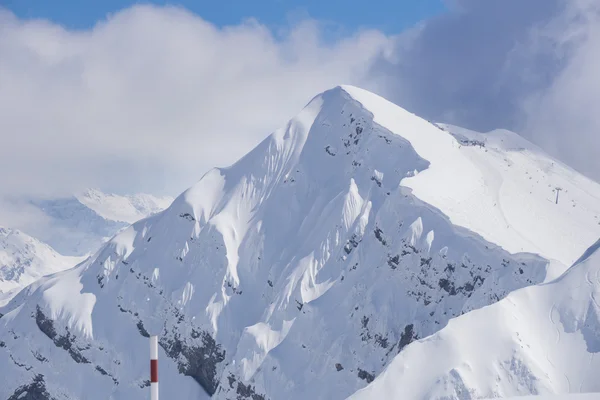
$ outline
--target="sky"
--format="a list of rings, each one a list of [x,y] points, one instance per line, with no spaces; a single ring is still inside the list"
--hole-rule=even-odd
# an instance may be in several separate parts
[[[260,0],[256,1],[240,0],[189,0],[179,2],[157,1],[143,2],[160,6],[171,5],[183,7],[218,26],[237,25],[249,18],[253,18],[274,29],[278,29],[296,20],[310,18],[335,25],[349,32],[359,28],[374,28],[389,34],[397,33],[424,19],[437,15],[445,10],[446,6],[443,0],[379,0],[372,2],[361,0],[307,0],[303,1],[291,0]],[[64,0],[60,2],[49,2],[45,0],[4,0],[2,4],[21,19],[44,18],[72,29],[88,29],[107,16],[141,2],[123,0],[105,0],[101,1],[83,0]]]
[[[443,3],[435,1],[306,2],[299,6],[286,0],[238,3],[214,2],[212,7],[201,8],[204,1],[181,6],[119,2],[52,2],[25,0],[0,0],[0,101],[0,224],[19,227],[37,220],[6,205],[24,197],[60,197],[90,187],[118,193],[144,192],[175,196],[197,181],[210,167],[230,165],[295,114],[316,94],[340,84],[351,84],[371,90],[428,119],[483,131],[501,128],[514,130],[562,161],[600,182],[600,118],[596,107],[600,102],[600,2],[593,0],[448,0]]]

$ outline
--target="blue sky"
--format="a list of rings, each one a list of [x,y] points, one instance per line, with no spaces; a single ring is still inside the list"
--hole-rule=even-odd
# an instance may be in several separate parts
[[[183,6],[207,20],[220,26],[236,24],[248,17],[253,17],[273,28],[294,20],[309,16],[324,22],[331,22],[347,30],[352,31],[360,27],[376,28],[386,33],[396,33],[424,19],[442,13],[445,9],[443,0],[308,0],[301,1],[287,0],[260,0],[256,1],[246,0],[185,0],[176,2],[154,1],[146,2],[160,5],[171,4]],[[137,3],[129,0],[63,0],[59,1],[37,0],[3,0],[2,4],[21,18],[45,18],[72,29],[87,29],[110,14]]]

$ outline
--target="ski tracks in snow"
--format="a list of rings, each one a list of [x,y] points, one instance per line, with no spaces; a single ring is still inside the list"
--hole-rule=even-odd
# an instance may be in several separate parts
[[[596,272],[596,281],[597,281],[595,286],[594,284],[590,278],[590,272],[592,271],[587,270],[585,277],[587,282],[591,289],[590,298],[595,305],[598,310],[600,310],[600,305],[594,296],[595,290],[596,285],[600,285],[600,280],[598,277],[598,271],[600,271],[600,269],[599,268]]]
[[[550,311],[549,316],[549,318],[551,322],[555,328],[557,337],[556,338],[556,344],[557,346],[560,341],[560,331],[555,321],[554,322],[553,314],[556,308],[556,304],[553,304]]]

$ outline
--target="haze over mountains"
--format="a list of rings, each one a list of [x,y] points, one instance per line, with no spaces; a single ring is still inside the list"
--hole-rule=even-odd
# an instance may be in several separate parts
[[[50,231],[42,235],[41,239],[49,244],[60,253],[65,255],[82,256],[94,251],[117,232],[134,222],[163,210],[172,202],[172,198],[164,197],[160,198],[145,194],[122,196],[111,194],[107,194],[95,189],[90,189],[71,197],[48,200],[30,200],[31,204],[36,207],[51,219]]]
[[[432,124],[375,95],[354,87],[340,86],[317,96],[295,117],[231,167],[211,170],[163,211],[127,226],[78,267],[37,280],[0,309],[0,398],[79,399],[144,399],[148,397],[148,335],[159,335],[161,397],[169,398],[262,399],[463,399],[518,395],[600,391],[592,376],[598,368],[594,355],[600,350],[599,291],[600,185],[553,159],[512,132],[498,131],[482,134],[452,126]],[[58,240],[53,245],[77,254],[88,244],[105,237],[105,225],[96,218],[125,224],[159,209],[162,203],[148,199],[107,199],[92,191],[79,200],[66,205],[44,204],[39,207],[76,232],[93,232],[75,244]]]
[[[5,303],[20,290],[40,277],[73,267],[95,251],[115,234],[133,222],[156,213],[167,207],[173,199],[167,198],[159,198],[144,194],[129,196],[120,196],[112,194],[105,194],[97,190],[91,189],[72,197],[50,200],[28,200],[29,204],[37,208],[40,213],[48,218],[50,222],[37,238],[13,227],[0,227],[0,304]],[[37,229],[34,234],[40,233]]]

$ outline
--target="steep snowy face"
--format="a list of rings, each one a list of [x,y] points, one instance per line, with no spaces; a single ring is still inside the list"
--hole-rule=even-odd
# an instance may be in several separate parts
[[[59,254],[47,245],[19,231],[0,227],[0,305],[5,304],[21,289],[43,276],[57,272],[74,266],[84,259],[76,257],[66,257]]]
[[[479,168],[453,135],[375,96],[355,88],[343,87],[320,94],[296,117],[230,168],[212,170],[163,212],[133,224],[111,239],[93,258],[73,269],[38,281],[1,309],[0,368],[6,372],[0,383],[0,397],[9,397],[33,387],[57,398],[147,398],[147,335],[160,336],[161,395],[170,398],[263,399],[342,399],[371,382],[400,351],[415,340],[438,332],[454,317],[503,299],[510,291],[547,280],[550,257],[565,260],[578,257],[550,248],[552,234],[529,238],[524,250],[541,249],[542,256],[521,252],[513,240],[514,229],[495,227],[498,218],[508,218],[491,200],[495,168]],[[583,195],[591,205],[599,189],[591,182]],[[584,249],[580,242],[565,235],[560,245]],[[600,228],[592,218],[580,228],[600,234]],[[562,221],[549,213],[543,215],[561,226]]]
[[[91,189],[72,197],[61,199],[32,201],[33,204],[52,219],[48,230],[40,239],[48,243],[61,254],[76,256],[90,255],[115,234],[134,222],[159,212],[166,208],[173,200],[169,198],[159,198],[144,194],[128,196],[120,196],[112,194],[105,194],[97,190]]]
[[[556,394],[600,392],[600,383],[597,378],[600,359],[597,355],[600,351],[600,239],[580,260],[563,275],[551,283],[526,288],[513,293],[494,305],[473,312],[455,319],[437,334],[408,346],[373,383],[349,398],[354,400],[371,399],[447,399],[503,397],[530,394]]]

